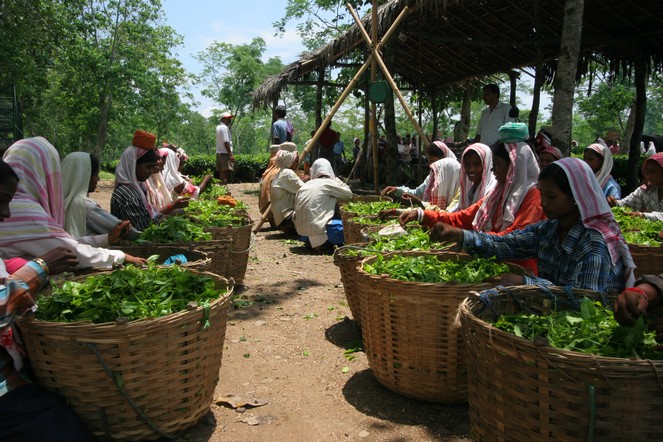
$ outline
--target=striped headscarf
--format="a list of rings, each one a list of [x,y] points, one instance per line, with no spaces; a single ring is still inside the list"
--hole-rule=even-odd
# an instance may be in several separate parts
[[[604,144],[594,143],[589,145],[586,149],[591,150],[598,154],[603,159],[603,163],[601,168],[595,175],[600,186],[602,189],[604,187],[610,178],[613,165],[613,157],[611,152],[609,148]]]
[[[621,231],[607,202],[599,183],[590,167],[583,161],[576,158],[564,158],[554,163],[562,168],[567,176],[575,201],[578,206],[583,225],[587,228],[595,230],[601,234],[608,248],[614,266],[621,257],[626,270],[626,287],[633,287],[635,265]]]
[[[3,157],[4,161],[11,166],[19,177],[18,190],[10,203],[11,217],[0,223],[0,247],[22,241],[34,239],[71,236],[63,229],[65,220],[63,195],[59,155],[56,149],[43,137],[35,137],[17,141],[6,151]]]
[[[554,146],[547,146],[538,152],[540,157],[543,153],[547,153],[553,156],[554,160],[555,161],[556,161],[563,158],[563,155],[560,149]]]
[[[422,201],[431,203],[444,210],[457,193],[459,185],[460,165],[457,160],[450,158],[443,158],[434,162],[429,166],[430,172],[430,178],[427,186],[423,194]]]
[[[530,189],[536,185],[540,171],[535,155],[529,146],[523,142],[504,144],[509,155],[509,164],[504,184],[499,184],[486,196],[473,221],[473,230],[488,232],[492,231],[499,232],[506,230],[514,221],[523,200]]]
[[[432,142],[441,149],[445,156],[445,158],[449,158],[453,159],[457,161],[457,158],[453,151],[452,152],[445,143],[441,141],[437,140],[437,141]]]
[[[81,238],[87,234],[87,216],[85,200],[87,196],[90,179],[92,171],[90,154],[85,152],[74,152],[67,155],[63,160],[61,165],[63,192],[64,196],[65,216],[64,228],[69,234],[75,238]]]
[[[320,178],[325,176],[332,179],[335,179],[335,175],[332,167],[329,161],[323,158],[318,158],[320,159],[315,160],[311,167],[310,171],[310,175],[311,179],[315,179]]]
[[[460,190],[461,188],[460,202],[458,210],[463,210],[480,200],[486,195],[495,187],[497,183],[492,171],[492,152],[488,145],[480,143],[474,143],[467,147],[462,154],[460,166]],[[477,187],[472,198],[470,198],[470,191],[473,185],[472,181],[468,178],[465,170],[464,157],[468,152],[475,152],[479,157],[482,163],[483,168],[481,181]]]

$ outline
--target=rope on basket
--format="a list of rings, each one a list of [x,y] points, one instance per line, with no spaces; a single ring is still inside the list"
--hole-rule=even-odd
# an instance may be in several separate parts
[[[236,251],[231,248],[230,253],[236,253],[240,254],[248,252],[254,247],[256,240],[256,236],[255,232],[251,232],[250,241],[249,247],[245,250],[241,251]]]
[[[168,439],[175,439],[176,437],[163,431],[155,424],[151,420],[140,408],[127,393],[118,379],[114,375],[112,371],[98,351],[94,343],[87,343],[88,348],[94,353],[106,373],[116,386],[123,397],[132,408],[148,426],[162,437]]]

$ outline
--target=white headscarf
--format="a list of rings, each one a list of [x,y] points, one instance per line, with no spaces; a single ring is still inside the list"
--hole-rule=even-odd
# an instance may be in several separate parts
[[[277,152],[275,159],[275,167],[280,169],[289,168],[296,159],[298,155],[296,151],[292,152],[284,150],[281,150]]]
[[[64,227],[67,232],[75,238],[81,238],[87,234],[87,217],[85,200],[88,194],[88,189],[92,171],[90,154],[85,152],[74,152],[67,155],[63,160],[61,165],[62,181],[64,197],[65,220]]]
[[[173,151],[166,148],[166,157],[164,161],[164,168],[161,174],[164,182],[169,192],[174,191],[172,190],[186,180],[184,179],[178,171],[180,160],[177,154]],[[160,152],[165,149],[159,149]]]
[[[497,183],[492,171],[492,152],[489,146],[481,143],[474,143],[466,148],[461,156],[460,171],[460,186],[461,192],[460,199],[459,210],[465,209],[479,201],[493,189]],[[480,158],[483,167],[481,181],[477,187],[472,198],[470,198],[470,191],[473,185],[472,181],[468,178],[465,170],[464,157],[469,152],[475,152]]]
[[[428,185],[424,191],[422,201],[429,202],[443,209],[447,207],[456,194],[459,186],[460,165],[457,160],[450,158],[443,158],[434,162],[429,166],[430,172],[430,178]]]
[[[315,179],[324,176],[326,176],[332,179],[335,179],[335,175],[332,167],[329,161],[323,158],[319,158],[313,163],[311,167],[310,172],[311,179]]]
[[[449,158],[453,159],[457,161],[457,158],[453,151],[451,151],[445,143],[441,141],[437,140],[437,141],[432,142],[441,149],[445,156],[445,158]]]
[[[156,214],[155,209],[149,203],[147,199],[147,184],[144,182],[138,182],[136,175],[136,161],[150,150],[140,148],[133,146],[128,146],[123,152],[115,170],[115,181],[116,185],[120,184],[127,185],[136,189],[151,216],[155,216]]]
[[[609,148],[604,144],[598,143],[594,143],[589,145],[586,149],[589,149],[595,152],[601,157],[603,158],[603,163],[601,168],[595,175],[600,186],[603,188],[606,184],[611,176],[612,167],[614,162],[612,154]]]
[[[586,228],[598,231],[603,238],[608,248],[613,265],[621,258],[626,269],[626,287],[633,287],[635,265],[627,245],[622,235],[621,231],[607,202],[601,187],[593,172],[587,163],[576,158],[564,158],[554,163],[563,169],[568,178],[575,202],[578,206],[583,224]]]
[[[474,219],[473,226],[475,230],[488,232],[493,231],[498,232],[506,230],[514,221],[522,202],[529,190],[537,184],[539,169],[537,160],[531,148],[523,142],[504,143],[509,156],[509,164],[505,181],[503,185],[498,184],[485,198]],[[493,220],[499,224],[493,226]]]

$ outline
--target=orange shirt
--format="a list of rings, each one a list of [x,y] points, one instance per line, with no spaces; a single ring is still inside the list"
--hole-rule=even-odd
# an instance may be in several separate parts
[[[535,186],[528,191],[523,200],[513,222],[507,229],[498,232],[494,231],[486,232],[498,235],[503,235],[515,230],[520,230],[531,224],[536,223],[546,218],[541,207],[540,194],[539,189]],[[472,225],[483,199],[466,209],[456,212],[450,212],[424,211],[424,215],[421,224],[430,228],[437,222],[443,222],[452,226],[469,230],[474,230]],[[534,272],[534,275],[538,275],[536,259],[526,259],[522,260],[514,260],[513,263],[525,267]]]

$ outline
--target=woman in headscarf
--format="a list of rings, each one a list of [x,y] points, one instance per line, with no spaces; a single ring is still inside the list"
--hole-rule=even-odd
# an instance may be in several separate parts
[[[166,156],[162,173],[162,177],[166,186],[171,193],[171,196],[174,200],[178,195],[187,196],[196,199],[199,197],[200,193],[204,191],[213,178],[209,175],[205,175],[200,185],[196,185],[186,176],[181,173],[181,169],[183,165],[188,159],[188,157],[183,149],[164,142],[164,146],[168,152]]]
[[[449,212],[463,210],[478,202],[483,198],[495,187],[496,183],[492,170],[493,165],[492,152],[487,145],[480,143],[474,143],[467,147],[464,151],[461,158],[460,181],[460,197],[459,204],[455,207],[450,208]]]
[[[30,261],[23,260],[11,270],[5,267],[5,263],[0,259],[0,416],[0,440],[24,441],[41,440],[82,441],[91,441],[93,437],[62,399],[44,389],[32,380],[25,367],[25,350],[17,338],[14,322],[17,318],[35,305],[38,291],[48,283],[48,276],[73,270],[78,262],[74,253],[69,248],[57,247]],[[19,177],[8,164],[0,159],[0,224],[11,216],[10,202],[18,190]]]
[[[381,191],[382,195],[393,195],[399,198],[403,197],[404,194],[413,195],[424,202],[428,202],[424,197],[424,192],[429,189],[433,182],[432,173],[432,168],[431,171],[420,185],[415,188],[410,188],[406,186],[387,186]],[[425,154],[428,160],[429,168],[430,168],[438,161],[444,158],[452,159],[457,162],[457,158],[453,152],[447,146],[444,142],[438,140],[428,145],[425,150]],[[446,202],[449,204],[450,200]]]
[[[260,182],[259,205],[259,209],[261,213],[264,213],[270,205],[271,184],[279,170],[275,163],[276,156],[279,151],[284,150],[290,152],[296,152],[297,148],[295,144],[291,142],[283,142],[285,143],[272,145],[270,148],[270,159],[267,167],[263,174]],[[274,218],[274,214],[271,210],[267,220],[272,228],[276,228],[277,224]]]
[[[186,207],[188,203],[188,198],[178,198],[161,208],[154,207],[148,200],[148,189],[146,181],[156,170],[158,157],[154,145],[156,138],[153,134],[137,129],[131,145],[124,150],[116,167],[115,176],[115,187],[110,204],[112,214],[118,218],[129,220],[132,226],[141,231],[145,229],[149,224],[162,216],[170,214],[177,209]]]
[[[619,185],[611,175],[613,164],[613,159],[611,151],[606,145],[598,143],[594,143],[585,148],[583,156],[584,160],[594,172],[599,183],[606,197],[612,197],[616,199],[621,199],[621,189]]]
[[[120,251],[95,247],[80,243],[64,230],[65,217],[59,154],[47,140],[41,137],[22,139],[14,144],[4,153],[4,159],[13,169],[19,177],[18,189],[10,205],[12,216],[0,224],[0,256],[5,257],[19,257],[30,258],[41,255],[57,247],[64,247],[73,251],[78,260],[78,268],[107,268],[120,263],[144,264],[146,260],[128,255]]]
[[[98,160],[94,155],[84,152],[74,152],[67,155],[62,161],[61,168],[64,199],[65,217],[64,229],[73,237],[82,243],[100,247],[106,247],[119,241],[124,238],[135,239],[139,236],[140,232],[132,228],[129,221],[121,221],[106,211],[97,203],[88,197],[88,194],[94,192],[98,183],[100,166]]]
[[[423,225],[429,227],[441,222],[460,228],[501,235],[520,229],[544,219],[544,214],[541,206],[540,195],[536,185],[539,169],[534,154],[529,146],[523,142],[499,143],[492,146],[493,170],[497,184],[483,199],[463,210],[451,213],[419,210],[406,212],[399,216],[402,224],[417,220]],[[537,269],[535,259],[528,259],[513,261],[536,273]]]
[[[275,167],[279,169],[271,184],[271,211],[273,215],[276,226],[285,233],[292,234],[296,233],[292,219],[294,212],[295,200],[295,196],[304,183],[292,169],[298,165],[298,153],[281,150],[277,154],[275,158]]]
[[[348,186],[335,176],[330,161],[320,158],[313,163],[310,171],[311,179],[302,185],[295,197],[295,201],[293,221],[298,234],[308,238],[311,247],[319,252],[329,252],[333,244],[343,244],[341,219],[335,219],[337,198],[348,199],[352,198],[352,191]]]
[[[158,157],[154,171],[146,182],[148,193],[148,201],[151,206],[159,209],[159,211],[173,201],[173,197],[171,194],[171,190],[166,186],[162,174],[167,156],[170,151],[169,149],[162,148],[156,150],[157,156]],[[182,190],[184,186],[182,184],[180,190]]]
[[[634,210],[630,215],[643,217],[650,220],[663,220],[663,153],[656,153],[644,161],[642,167],[642,172],[645,183],[630,194],[622,199],[618,199],[614,197],[608,197],[608,203],[612,206],[628,207]]]
[[[542,150],[540,150],[538,163],[541,171],[551,163],[558,160],[563,158],[563,154],[557,147],[551,146],[545,146]]]
[[[495,256],[499,259],[538,258],[538,277],[509,274],[502,275],[502,285],[534,284],[551,285],[592,290],[604,293],[609,290],[620,291],[633,285],[633,270],[635,266],[623,237],[593,172],[584,161],[574,158],[564,158],[548,166],[540,175],[538,185],[541,195],[541,204],[548,219],[504,235],[492,235],[477,231],[463,230],[444,223],[435,224],[430,239],[457,242],[469,253],[486,257]]]

